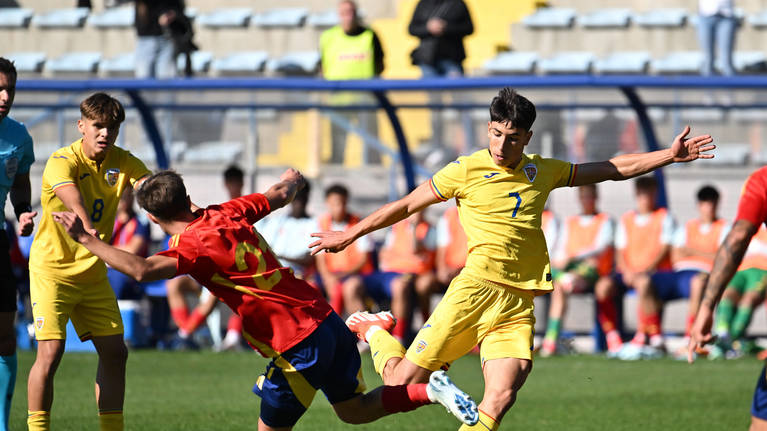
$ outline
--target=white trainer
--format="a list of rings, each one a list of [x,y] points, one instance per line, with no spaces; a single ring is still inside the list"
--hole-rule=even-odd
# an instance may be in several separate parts
[[[442,370],[431,373],[427,389],[427,393],[431,401],[441,403],[452,414],[463,423],[471,426],[476,424],[479,419],[478,407],[471,397],[456,386],[447,375],[447,374]]]

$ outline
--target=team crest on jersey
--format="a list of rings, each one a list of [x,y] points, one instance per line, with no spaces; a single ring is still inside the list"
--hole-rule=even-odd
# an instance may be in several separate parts
[[[18,168],[19,160],[15,157],[11,157],[5,160],[5,170],[7,178],[11,179],[15,178]]]
[[[530,163],[523,167],[526,176],[531,183],[534,181],[537,175],[537,168],[535,164],[531,163]]]
[[[420,353],[424,351],[428,345],[424,340],[419,340],[416,347],[416,353]]]
[[[119,176],[120,171],[121,170],[112,168],[113,169],[107,169],[106,173],[105,174],[105,179],[109,186],[113,186],[117,183]]]
[[[41,330],[44,325],[44,317],[37,317],[35,322],[35,326],[37,330]]]

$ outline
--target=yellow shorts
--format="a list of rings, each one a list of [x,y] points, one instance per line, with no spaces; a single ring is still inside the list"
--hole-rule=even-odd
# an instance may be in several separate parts
[[[84,341],[96,336],[105,336],[123,334],[124,330],[116,298],[107,278],[95,283],[76,284],[30,271],[30,293],[36,338],[38,340],[61,340],[66,339],[66,324],[70,318],[80,339]]]
[[[451,283],[444,297],[417,335],[406,354],[407,359],[418,366],[434,371],[466,354],[479,343],[482,362],[493,359],[508,358],[532,359],[533,337],[535,320],[534,313],[533,292],[496,285],[486,281],[459,274]]]

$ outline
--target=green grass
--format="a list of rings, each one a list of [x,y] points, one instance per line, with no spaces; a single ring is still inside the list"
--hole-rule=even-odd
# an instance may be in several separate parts
[[[520,394],[517,403],[505,418],[501,429],[602,430],[653,430],[746,429],[749,419],[750,400],[762,363],[751,359],[722,362],[700,361],[693,366],[669,360],[623,363],[590,356],[575,356],[549,359],[536,359],[534,370]],[[182,353],[147,351],[133,351],[129,360],[126,400],[126,430],[256,430],[259,400],[250,390],[257,377],[264,369],[266,361],[253,353]],[[97,429],[93,383],[96,367],[96,355],[71,353],[65,355],[56,377],[56,396],[52,421],[55,431]],[[361,428],[367,430],[456,430],[459,423],[438,406],[428,406],[409,413],[391,416]],[[351,428],[338,420],[322,395],[318,394],[312,406],[298,424],[297,430],[330,430]],[[19,373],[11,418],[13,430],[26,429],[26,378],[34,357],[33,353],[19,352]],[[477,399],[481,399],[483,383],[477,356],[467,356],[452,365],[450,376]],[[369,388],[381,385],[380,378],[374,374],[368,355],[363,355],[365,376]]]

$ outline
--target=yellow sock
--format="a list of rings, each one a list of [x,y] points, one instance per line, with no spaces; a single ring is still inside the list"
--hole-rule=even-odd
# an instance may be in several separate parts
[[[99,410],[99,417],[100,431],[123,431],[123,414],[122,410]]]
[[[488,415],[481,410],[479,410],[479,420],[474,426],[462,425],[459,429],[459,431],[470,431],[474,430],[489,431],[497,431],[500,424],[492,417]]]
[[[27,422],[29,431],[48,431],[50,428],[50,412],[44,411],[28,411],[28,418]]]
[[[374,367],[376,372],[381,376],[385,366],[389,359],[397,357],[402,358],[405,356],[406,350],[391,334],[384,330],[378,330],[373,333],[368,340],[371,349],[371,353],[374,363]]]

